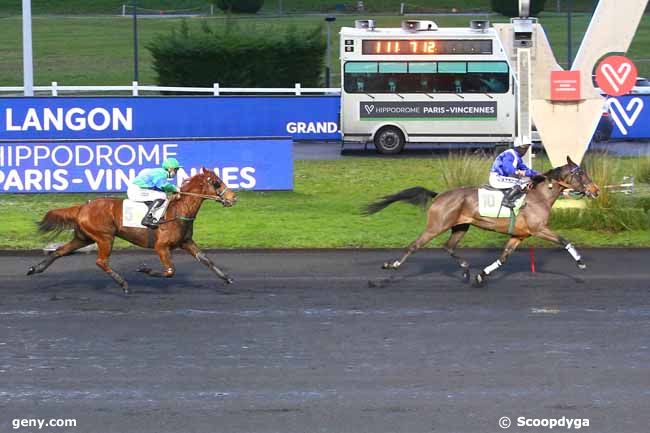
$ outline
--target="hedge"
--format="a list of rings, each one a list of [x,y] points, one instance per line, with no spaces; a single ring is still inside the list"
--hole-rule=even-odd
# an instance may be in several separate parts
[[[157,74],[157,83],[162,86],[182,86],[209,87],[218,82],[222,87],[293,87],[296,82],[306,87],[318,87],[322,85],[322,74],[326,45],[321,26],[301,31],[291,27],[282,30],[266,26],[262,32],[249,28],[243,30],[232,24],[223,29],[213,30],[204,23],[200,30],[191,30],[184,20],[179,30],[175,29],[169,34],[157,36],[146,48],[152,53],[153,68]]]
[[[264,0],[215,0],[214,2],[218,8],[225,12],[246,13],[257,13],[262,7],[264,3]]]

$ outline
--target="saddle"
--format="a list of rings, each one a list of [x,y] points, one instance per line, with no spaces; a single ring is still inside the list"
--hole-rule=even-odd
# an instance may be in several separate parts
[[[510,218],[511,214],[510,209],[502,206],[503,197],[506,190],[494,188],[488,185],[484,185],[478,188],[478,192],[479,214],[484,217],[501,218]],[[514,216],[518,215],[525,202],[526,194],[524,194],[515,201],[515,206],[513,209]]]
[[[149,211],[149,207],[146,203],[140,202],[135,202],[124,198],[123,202],[122,219],[122,223],[124,227],[147,228],[141,224],[142,220]],[[165,214],[167,206],[163,206],[163,208],[159,208],[157,211],[161,217]],[[167,205],[170,204],[168,200]]]

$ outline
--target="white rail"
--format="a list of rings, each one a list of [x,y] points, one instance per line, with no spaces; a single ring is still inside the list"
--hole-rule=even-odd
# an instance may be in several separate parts
[[[142,92],[172,92],[203,93],[218,96],[230,93],[271,94],[292,94],[296,95],[309,94],[340,94],[340,88],[303,88],[300,83],[296,83],[294,87],[280,88],[228,88],[220,87],[219,83],[214,83],[212,87],[175,87],[163,86],[141,85],[135,81],[129,86],[64,86],[60,85],[56,82],[52,82],[50,86],[33,86],[34,92],[49,92],[51,96],[59,96],[59,92],[96,92],[100,93],[109,92],[130,92],[134,96],[138,96]],[[10,86],[8,87],[0,87],[0,95],[16,93],[22,94],[25,89],[21,86]]]

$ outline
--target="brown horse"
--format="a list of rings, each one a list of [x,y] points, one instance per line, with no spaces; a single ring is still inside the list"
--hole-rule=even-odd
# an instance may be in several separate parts
[[[405,253],[399,260],[384,263],[383,269],[398,269],[410,255],[440,234],[451,229],[451,235],[443,247],[456,261],[463,271],[463,278],[469,282],[469,263],[456,254],[456,246],[472,225],[483,229],[511,235],[500,258],[476,275],[476,285],[482,285],[486,280],[488,275],[503,265],[511,254],[524,239],[533,236],[562,245],[572,256],[581,270],[587,268],[570,242],[554,233],[547,225],[553,204],[565,189],[570,189],[593,198],[598,197],[599,187],[592,182],[587,173],[567,157],[567,164],[549,171],[534,178],[526,198],[525,205],[517,216],[513,228],[510,227],[510,217],[498,218],[484,217],[479,214],[478,197],[478,188],[460,188],[438,194],[421,187],[407,189],[368,205],[364,212],[369,215],[378,212],[394,202],[405,201],[414,204],[426,205],[429,200],[437,196],[428,209],[428,222],[425,230],[415,241],[410,244]]]
[[[165,218],[158,229],[124,227],[122,223],[123,200],[118,198],[103,198],[92,200],[84,204],[49,211],[38,225],[41,232],[60,231],[67,229],[74,229],[74,238],[51,253],[45,260],[29,268],[27,275],[43,272],[57,259],[95,242],[98,249],[96,264],[109,275],[120,285],[125,293],[129,293],[128,285],[124,278],[109,266],[109,259],[112,249],[114,238],[119,237],[143,248],[154,248],[158,254],[163,267],[161,273],[143,266],[137,270],[151,276],[168,278],[174,276],[175,270],[171,258],[171,250],[180,247],[188,252],[227,283],[231,283],[232,279],[217,267],[199,248],[193,240],[193,223],[205,199],[214,200],[226,207],[232,206],[237,200],[237,196],[213,171],[203,168],[200,172],[185,181],[177,195],[173,196],[165,214]]]

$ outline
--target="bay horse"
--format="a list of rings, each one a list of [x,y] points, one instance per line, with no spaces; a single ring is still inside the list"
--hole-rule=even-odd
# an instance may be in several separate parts
[[[382,264],[384,269],[398,269],[410,255],[440,234],[451,229],[451,235],[443,247],[461,268],[465,282],[470,280],[469,263],[456,254],[456,247],[471,225],[487,230],[511,235],[501,255],[495,262],[482,270],[475,278],[475,283],[478,287],[486,282],[487,276],[505,264],[510,255],[524,239],[534,236],[563,246],[571,255],[580,269],[586,268],[579,254],[570,242],[552,231],[547,225],[553,204],[566,188],[595,199],[599,193],[599,189],[582,168],[567,157],[567,164],[550,170],[533,178],[524,204],[511,227],[509,216],[500,218],[486,217],[479,215],[478,196],[478,188],[459,188],[447,191],[440,194],[421,187],[410,188],[388,196],[366,206],[364,214],[369,215],[378,212],[394,202],[404,201],[412,204],[425,206],[429,200],[434,199],[427,211],[428,220],[424,232],[410,244],[401,259]]]
[[[123,290],[126,295],[130,293],[126,280],[108,265],[115,236],[141,247],[155,249],[163,266],[162,272],[155,271],[143,265],[137,271],[156,277],[171,278],[176,271],[171,260],[171,250],[178,248],[184,249],[228,284],[234,281],[220,269],[202,252],[192,238],[193,234],[193,223],[204,201],[213,200],[221,203],[225,208],[236,204],[237,197],[214,171],[202,168],[200,172],[184,181],[178,194],[173,196],[165,213],[164,220],[157,229],[124,227],[122,221],[123,198],[98,198],[76,206],[48,211],[39,224],[39,232],[59,232],[66,229],[73,229],[74,238],[51,253],[47,258],[36,265],[29,268],[27,275],[42,273],[56,260],[92,243],[97,243],[97,254],[96,265],[108,274]]]

